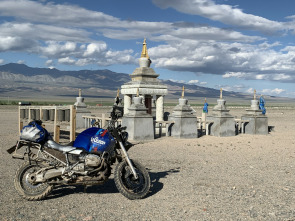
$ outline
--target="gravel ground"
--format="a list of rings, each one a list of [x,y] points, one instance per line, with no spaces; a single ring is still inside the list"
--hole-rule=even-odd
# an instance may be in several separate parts
[[[295,168],[295,141],[294,128],[295,122],[294,109],[288,108],[268,109],[269,125],[276,127],[269,135],[241,135],[223,138],[204,136],[197,139],[175,139],[171,137],[163,137],[147,143],[139,143],[129,151],[131,158],[136,159],[148,168],[152,182],[151,192],[145,199],[132,201],[120,194],[116,188],[112,177],[105,185],[88,187],[85,194],[82,186],[63,186],[55,189],[46,200],[34,202],[24,200],[15,191],[13,181],[16,169],[22,164],[22,160],[14,160],[7,154],[6,149],[15,144],[18,137],[17,132],[17,107],[0,106],[0,169],[1,173],[0,180],[0,220],[81,220],[85,221],[94,220],[295,220]],[[244,109],[232,109],[230,113],[237,116],[241,116],[245,112]]]

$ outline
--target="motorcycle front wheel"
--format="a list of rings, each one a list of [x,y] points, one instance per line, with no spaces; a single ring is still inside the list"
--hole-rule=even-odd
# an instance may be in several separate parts
[[[34,201],[37,200],[41,200],[43,199],[50,194],[53,188],[53,186],[46,183],[36,183],[34,182],[35,176],[35,172],[36,172],[42,168],[41,166],[34,162],[33,163],[32,161],[30,165],[27,161],[17,170],[15,178],[14,183],[15,188],[22,197],[28,200]]]
[[[126,161],[123,161],[119,163],[116,167],[114,174],[114,179],[116,186],[120,193],[130,200],[141,199],[145,197],[148,193],[150,188],[150,183],[151,183],[149,174],[148,173],[145,168],[139,163],[137,161],[131,160],[132,163],[139,178],[135,179],[130,167]]]

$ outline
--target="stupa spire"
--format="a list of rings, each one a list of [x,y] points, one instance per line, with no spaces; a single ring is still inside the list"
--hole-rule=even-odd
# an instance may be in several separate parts
[[[182,89],[182,94],[181,98],[184,99],[184,89],[185,91],[184,85]]]
[[[144,38],[143,46],[141,56],[141,58],[145,57],[145,58],[149,59],[147,48],[146,43],[146,38]]]
[[[120,95],[120,89],[118,87],[117,92],[117,97],[121,96]]]

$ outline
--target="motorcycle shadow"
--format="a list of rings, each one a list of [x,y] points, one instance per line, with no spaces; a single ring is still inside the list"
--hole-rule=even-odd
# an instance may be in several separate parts
[[[162,190],[164,186],[165,185],[161,182],[160,181],[161,178],[165,178],[165,177],[174,173],[176,173],[180,172],[179,167],[178,168],[172,169],[166,171],[158,172],[151,172],[149,171],[151,182],[151,186],[150,191],[146,197],[147,198],[153,195],[154,195]]]
[[[66,195],[77,194],[89,193],[104,194],[119,193],[118,189],[116,187],[115,183],[113,179],[109,179],[105,184],[100,185],[86,186],[86,187],[82,185],[67,185],[59,186],[55,187],[51,194],[47,197],[48,201],[50,199],[54,199],[66,196]],[[179,168],[174,168],[176,169],[171,169],[166,171],[156,172],[151,172],[148,168],[151,181],[151,186],[150,191],[146,197],[145,198],[151,197],[159,192],[163,189],[164,185],[159,179],[164,178],[171,174],[180,172]]]
[[[51,194],[46,198],[49,199],[54,199],[66,196],[66,195],[77,194],[84,194],[91,193],[104,194],[117,193],[119,192],[116,187],[113,179],[109,179],[105,184],[99,185],[83,186],[85,185],[64,185],[55,187]]]

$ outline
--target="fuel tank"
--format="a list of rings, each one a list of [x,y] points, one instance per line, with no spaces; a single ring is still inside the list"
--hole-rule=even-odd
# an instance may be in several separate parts
[[[93,127],[85,130],[79,134],[74,142],[73,146],[78,148],[82,148],[88,152],[101,154],[105,151],[108,151],[115,146],[115,141],[111,134],[106,130],[101,128]]]

